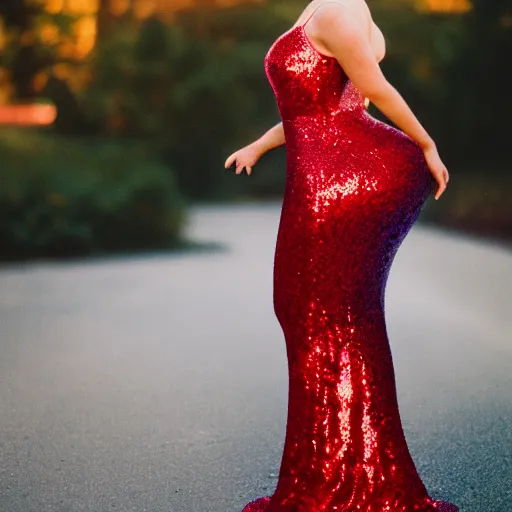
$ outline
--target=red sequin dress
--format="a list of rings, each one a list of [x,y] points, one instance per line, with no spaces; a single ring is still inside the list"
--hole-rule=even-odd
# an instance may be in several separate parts
[[[250,502],[242,512],[403,512],[458,511],[457,506],[430,498],[417,472],[406,443],[398,408],[394,372],[384,315],[384,291],[393,258],[435,185],[420,147],[404,133],[368,115],[364,101],[335,58],[323,55],[315,49],[301,24],[276,39],[265,58],[265,70],[276,97],[285,132],[287,158],[286,181],[274,261],[274,308],[285,338],[289,370],[288,415],[283,456],[275,493]]]

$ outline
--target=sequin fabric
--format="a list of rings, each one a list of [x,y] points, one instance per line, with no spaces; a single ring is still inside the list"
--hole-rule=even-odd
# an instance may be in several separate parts
[[[384,315],[384,291],[393,258],[435,185],[420,147],[406,134],[368,115],[364,101],[335,58],[323,55],[314,48],[302,25],[297,25],[274,41],[264,60],[265,71],[275,95],[284,128],[287,154],[286,181],[274,259],[274,310],[285,337],[289,374],[288,414],[283,455],[274,495],[256,499],[245,506],[242,512],[457,512],[457,506],[430,498],[417,472],[406,443],[398,409],[395,377]]]

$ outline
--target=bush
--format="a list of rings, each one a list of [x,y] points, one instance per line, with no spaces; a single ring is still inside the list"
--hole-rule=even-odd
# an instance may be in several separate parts
[[[512,243],[512,203],[510,199],[512,195],[512,180],[507,174],[498,172],[483,174],[468,172],[464,173],[454,173],[443,196],[439,201],[430,201],[422,213],[422,219],[427,222],[465,233],[504,242],[508,245]]]
[[[117,142],[110,140],[72,140],[43,132],[11,129],[0,131],[0,236],[2,243],[0,250],[0,261],[47,257],[70,257],[111,252],[169,248],[178,244],[185,219],[185,203],[176,186],[174,176],[168,168],[151,160],[140,145]]]
[[[259,136],[278,121],[274,97],[264,74],[263,59],[272,37],[269,33],[264,38],[259,22],[248,31],[248,25],[253,23],[245,5],[244,10],[205,10],[199,19],[196,10],[189,16],[178,17],[170,26],[155,18],[147,19],[139,25],[126,21],[117,23],[115,29],[100,39],[90,57],[91,80],[85,89],[71,98],[63,85],[53,78],[44,92],[57,106],[59,113],[55,127],[63,133],[90,133],[137,138],[150,145],[161,161],[174,168],[179,189],[191,200],[208,200],[227,194],[223,186],[224,161],[231,152]],[[246,193],[247,185],[231,187],[232,180],[227,184],[229,191],[233,189]]]

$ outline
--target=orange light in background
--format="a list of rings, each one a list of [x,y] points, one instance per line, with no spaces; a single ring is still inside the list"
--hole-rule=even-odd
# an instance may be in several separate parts
[[[2,50],[5,45],[6,41],[6,35],[5,30],[3,26],[2,20],[0,18],[0,50]]]
[[[65,12],[72,14],[80,14],[78,15],[87,14],[93,14],[97,12],[99,8],[99,0],[66,0],[65,5]]]
[[[156,10],[156,4],[155,0],[145,0],[134,3],[134,14],[136,18],[142,19],[147,18],[154,14]]]
[[[86,16],[83,17],[75,23],[76,39],[76,51],[77,57],[82,58],[86,56],[93,48],[96,40],[97,26],[96,16]]]
[[[421,6],[422,10],[433,12],[460,13],[469,11],[471,8],[471,2],[468,0],[423,0]]]
[[[48,13],[54,14],[59,13],[63,10],[64,4],[64,0],[46,0],[45,9]]]
[[[60,32],[59,28],[55,25],[48,23],[40,27],[39,32],[40,37],[43,44],[48,45],[57,44],[60,40]]]
[[[159,12],[169,12],[192,8],[196,7],[197,9],[201,9],[201,2],[198,0],[158,0],[158,3],[157,7]],[[219,7],[225,7],[253,3],[262,3],[266,0],[212,0],[211,5]]]
[[[109,6],[110,13],[114,15],[114,16],[118,16],[122,15],[127,12],[130,6],[130,0],[112,0]]]
[[[13,85],[11,81],[11,76],[8,70],[0,68],[0,104],[7,104],[14,91]]]
[[[20,125],[24,126],[37,125],[49,125],[53,123],[57,116],[57,108],[53,105],[37,105],[0,105],[0,125]]]

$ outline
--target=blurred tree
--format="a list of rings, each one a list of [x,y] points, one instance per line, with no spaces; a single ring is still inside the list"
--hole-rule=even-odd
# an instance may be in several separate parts
[[[92,85],[78,100],[91,123],[102,126],[105,133],[145,139],[176,170],[180,188],[192,198],[205,198],[218,194],[226,152],[234,149],[232,144],[247,143],[278,120],[274,99],[263,72],[263,58],[279,21],[283,29],[282,19],[265,16],[265,10],[259,7],[241,6],[220,11],[216,8],[182,12],[170,27],[154,16],[137,25],[126,19],[116,25],[116,30],[104,36],[92,55],[94,78]]]
[[[0,65],[9,69],[12,83],[15,91],[16,99],[23,100],[32,100],[35,94],[33,86],[34,78],[41,70],[46,68],[51,62],[50,54],[40,47],[34,33],[34,29],[38,18],[43,12],[43,7],[41,1],[13,0],[6,0],[0,3],[0,14],[7,32],[7,44],[0,58]]]
[[[453,70],[458,87],[453,88],[454,92],[466,88],[469,92],[462,96],[462,100],[458,105],[458,110],[471,109],[473,120],[468,137],[465,141],[465,148],[469,157],[478,165],[492,161],[493,165],[499,166],[501,170],[509,172],[512,161],[510,154],[510,138],[509,121],[512,115],[512,102],[508,94],[512,87],[512,69],[509,63],[512,52],[512,3],[508,0],[473,0],[473,10],[466,15],[467,25],[467,36],[466,43],[455,61]]]
[[[97,25],[96,40],[101,41],[109,32],[111,28],[113,18],[110,6],[110,0],[99,0],[97,16]]]
[[[451,129],[446,122],[446,106],[451,99],[453,85],[447,78],[447,71],[458,54],[466,36],[463,18],[459,15],[435,14],[427,14],[415,8],[415,2],[408,0],[401,0],[395,4],[394,0],[372,0],[371,7],[376,22],[383,30],[386,40],[387,52],[381,66],[387,78],[397,87],[420,120],[438,143],[441,151],[448,164],[456,162],[458,150],[454,144]],[[375,108],[371,107],[373,116],[384,118]]]
[[[27,2],[26,0],[4,0],[0,5],[0,15],[8,28],[17,28],[23,31],[29,29],[33,26],[34,19],[42,12],[43,5],[42,0],[38,1]]]
[[[52,257],[67,257],[110,252],[157,249],[181,246],[181,236],[186,220],[186,206],[171,170],[157,163],[141,144],[126,144],[103,139],[87,138],[76,140],[43,131],[24,128],[20,130],[3,129],[0,133],[0,237],[0,261]]]
[[[0,66],[8,71],[13,90],[12,101],[32,102],[40,95],[42,86],[48,77],[52,77],[57,64],[66,63],[72,65],[79,65],[78,60],[66,55],[62,55],[61,51],[66,42],[66,37],[73,38],[72,26],[76,19],[72,16],[61,14],[49,14],[44,8],[44,0],[7,0],[0,3],[0,17],[3,21],[5,29],[5,43],[3,51],[0,55]],[[55,33],[52,37],[48,37],[48,32]],[[59,104],[59,97],[53,99]]]
[[[256,5],[240,5],[223,9],[205,3],[202,8],[179,11],[170,26],[155,17],[136,21],[128,9],[111,19],[109,0],[101,0],[99,15],[109,19],[90,58],[92,82],[84,92],[64,91],[65,85],[56,76],[48,82],[46,93],[60,103],[57,127],[68,134],[88,130],[111,135],[145,139],[165,161],[177,170],[180,188],[193,199],[213,196],[230,181],[222,170],[225,156],[258,136],[280,120],[273,94],[264,74],[263,59],[272,42],[292,25],[305,5],[304,0],[272,0]],[[368,0],[376,21],[382,28],[387,40],[387,54],[382,64],[385,74],[398,88],[438,143],[449,165],[467,166],[469,162],[484,161],[491,154],[495,163],[506,158],[506,121],[511,104],[495,94],[496,87],[510,83],[510,70],[504,64],[510,50],[510,24],[507,20],[507,0],[496,0],[491,4],[478,0],[473,11],[463,16],[442,14],[425,15],[414,8],[415,0]],[[493,134],[493,127],[503,122],[498,134]],[[501,55],[500,59],[490,59],[488,55]],[[382,117],[372,106],[372,114]],[[239,180],[241,189],[247,185]]]

